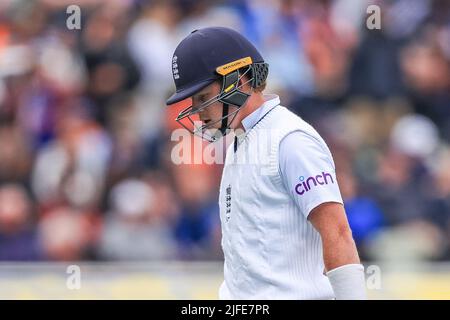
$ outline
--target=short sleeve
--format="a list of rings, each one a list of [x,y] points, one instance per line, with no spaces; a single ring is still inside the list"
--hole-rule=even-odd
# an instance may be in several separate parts
[[[325,143],[321,138],[301,131],[295,131],[284,137],[280,143],[279,150],[279,167],[282,180],[290,195],[306,219],[311,211],[320,204],[327,202],[332,202],[343,203],[336,177],[335,166],[331,153]]]

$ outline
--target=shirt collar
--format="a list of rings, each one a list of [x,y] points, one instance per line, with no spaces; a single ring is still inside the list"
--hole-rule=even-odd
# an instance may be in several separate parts
[[[251,129],[266,113],[274,107],[280,104],[280,99],[278,95],[272,94],[268,94],[270,95],[264,95],[264,99],[265,101],[262,105],[247,116],[241,121],[245,131],[247,131]]]

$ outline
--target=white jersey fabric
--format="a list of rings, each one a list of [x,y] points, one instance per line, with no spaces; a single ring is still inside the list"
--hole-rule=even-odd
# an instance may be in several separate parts
[[[321,238],[307,218],[312,209],[324,202],[334,202],[343,203],[335,175],[335,168],[332,156],[326,144],[313,127],[280,104],[279,96],[265,96],[266,102],[242,121],[246,132],[237,137],[237,141],[228,148],[221,182],[219,200],[222,235],[222,247],[225,259],[224,266],[224,281],[219,290],[219,299],[334,299],[332,287],[324,273],[324,269]]]

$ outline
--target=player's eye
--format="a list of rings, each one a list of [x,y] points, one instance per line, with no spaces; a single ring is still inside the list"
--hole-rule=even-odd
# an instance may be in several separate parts
[[[193,97],[192,101],[193,105],[193,112],[195,112],[205,103],[209,101],[209,98],[207,93],[203,93]]]

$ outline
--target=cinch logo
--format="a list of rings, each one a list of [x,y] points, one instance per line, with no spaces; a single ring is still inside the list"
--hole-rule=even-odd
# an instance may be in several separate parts
[[[322,172],[322,175],[317,175],[314,177],[312,176],[306,179],[302,176],[298,179],[302,182],[296,185],[295,190],[297,194],[302,195],[306,192],[310,190],[312,188],[312,184],[317,187],[317,184],[321,185],[328,184],[328,177],[334,185],[334,181],[332,176],[330,173]]]

